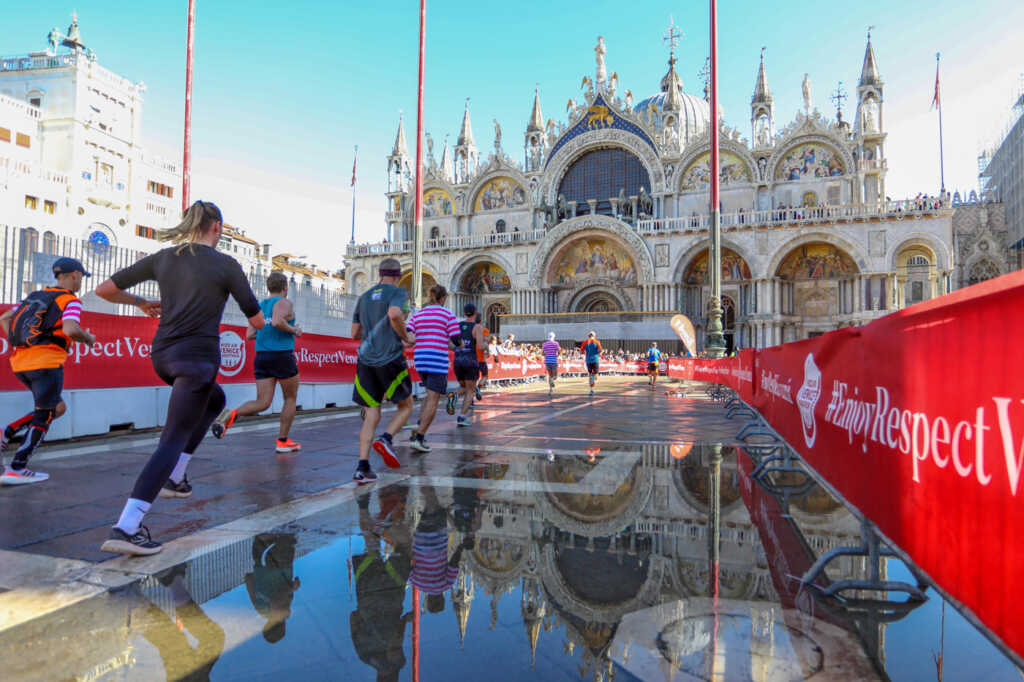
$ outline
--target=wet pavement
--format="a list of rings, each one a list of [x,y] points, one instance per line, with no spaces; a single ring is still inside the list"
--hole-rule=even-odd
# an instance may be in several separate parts
[[[643,378],[602,378],[597,395],[589,398],[584,381],[564,381],[551,401],[543,387],[487,395],[467,430],[440,414],[428,439],[434,452],[414,456],[399,435],[402,469],[386,471],[373,456],[382,480],[358,489],[348,482],[356,460],[357,415],[318,415],[297,423],[292,435],[305,446],[300,454],[276,456],[269,450],[274,422],[244,422],[223,441],[205,442],[189,468],[195,494],[188,500],[159,500],[146,521],[156,538],[168,542],[162,554],[142,559],[110,558],[97,550],[152,445],[146,435],[44,451],[37,466],[54,477],[44,485],[0,490],[0,510],[8,521],[0,531],[0,641],[4,679],[47,680],[611,680],[936,680],[958,680],[1019,680],[1013,662],[926,584],[923,600],[895,590],[830,592],[844,581],[877,578],[914,586],[920,578],[898,558],[838,557],[806,586],[799,580],[827,550],[861,544],[861,521],[804,473],[765,474],[759,453],[741,450],[734,438],[740,427],[696,384],[683,384],[683,398],[648,389]]]

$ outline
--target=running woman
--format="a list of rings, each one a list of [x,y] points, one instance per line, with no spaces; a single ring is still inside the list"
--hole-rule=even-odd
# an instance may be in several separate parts
[[[548,375],[549,387],[549,398],[553,396],[553,391],[558,372],[558,358],[560,350],[560,346],[555,340],[556,336],[554,332],[550,332],[548,340],[542,346],[542,351]]]
[[[220,364],[220,323],[228,296],[233,297],[252,327],[262,330],[266,320],[238,261],[216,249],[223,230],[222,215],[216,204],[198,200],[186,211],[180,224],[160,234],[161,239],[176,244],[146,257],[111,276],[96,289],[97,296],[116,304],[136,304],[148,311],[159,310],[160,322],[152,343],[151,360],[158,376],[172,387],[165,422],[158,445],[141,472],[117,522],[101,549],[108,552],[133,555],[151,555],[161,551],[161,544],[153,540],[141,522],[158,494],[167,497],[188,497],[193,491],[184,474],[190,459],[225,404],[225,394],[216,382]],[[125,290],[150,279],[159,282],[160,304],[149,304]]]
[[[257,398],[244,403],[236,409],[224,410],[212,426],[211,431],[216,438],[222,438],[238,417],[258,414],[270,408],[277,384],[281,387],[283,402],[280,418],[279,434],[274,445],[275,453],[288,453],[300,450],[302,445],[290,439],[289,434],[295,415],[300,378],[294,352],[295,339],[302,336],[302,329],[297,325],[292,302],[288,298],[288,280],[282,271],[274,271],[267,277],[266,284],[270,296],[260,301],[259,305],[265,319],[271,322],[258,331],[250,325],[247,331],[247,339],[255,339],[254,375],[257,388]]]
[[[359,461],[352,478],[360,485],[374,482],[378,478],[368,462],[371,448],[380,455],[388,467],[397,469],[400,465],[393,443],[393,436],[404,427],[413,410],[412,385],[404,352],[404,345],[413,345],[416,339],[407,329],[405,319],[409,311],[408,294],[396,285],[401,275],[401,265],[397,259],[387,257],[379,266],[380,282],[362,294],[358,300],[352,326],[352,338],[360,341],[353,397],[353,401],[365,408],[365,415],[360,434],[360,448]],[[374,434],[381,419],[381,403],[387,399],[398,406],[384,433],[374,439]]]
[[[464,397],[462,409],[457,419],[457,426],[466,427],[470,425],[467,416],[472,408],[476,385],[479,374],[479,364],[476,351],[483,343],[483,327],[477,322],[477,310],[475,304],[467,303],[464,307],[465,320],[459,322],[462,345],[454,351],[454,370],[456,378],[460,384],[459,395]],[[448,408],[449,414],[453,413],[456,402],[455,396],[448,394]]]
[[[599,371],[600,354],[602,349],[600,341],[596,339],[596,335],[594,331],[588,333],[587,340],[581,345],[581,349],[585,356],[586,365],[589,376],[590,396],[594,396],[594,391],[597,375]]]
[[[656,385],[660,363],[662,359],[662,353],[657,347],[657,342],[652,342],[648,350],[647,355],[649,379],[649,384],[653,389]]]
[[[461,344],[460,327],[456,315],[444,307],[448,293],[443,285],[435,285],[429,290],[430,304],[417,311],[410,318],[406,328],[415,335],[414,356],[415,367],[427,392],[426,397],[421,407],[418,423],[412,434],[410,446],[414,449],[426,453],[432,449],[425,443],[425,435],[434,419],[441,396],[448,393],[449,345],[457,347]]]
[[[0,435],[0,451],[4,450],[12,437],[25,428],[27,432],[10,465],[4,466],[0,481],[4,485],[20,485],[42,482],[49,478],[48,474],[27,469],[27,462],[44,438],[52,421],[66,412],[66,406],[61,397],[63,382],[63,368],[74,340],[92,347],[96,338],[80,326],[82,303],[75,294],[81,290],[83,278],[90,276],[79,261],[71,258],[59,258],[52,266],[57,285],[29,294],[17,308],[6,311],[0,318],[0,327],[14,349],[10,362],[14,374],[33,395],[34,410],[8,425]]]

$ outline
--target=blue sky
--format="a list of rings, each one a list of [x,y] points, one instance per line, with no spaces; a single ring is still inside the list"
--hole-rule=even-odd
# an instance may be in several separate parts
[[[399,110],[405,111],[410,145],[414,144],[418,12],[414,2],[198,2],[193,132],[194,196],[219,202],[228,218],[259,239],[324,265],[337,266],[350,229],[351,201],[348,184],[354,144],[360,145],[357,240],[377,240],[383,235],[385,158],[393,142]],[[885,122],[888,132],[888,192],[893,198],[938,190],[937,121],[930,109],[936,51],[942,51],[947,188],[976,186],[976,154],[1005,124],[1024,58],[1019,51],[1024,4],[1014,0],[968,3],[866,0],[858,3],[762,2],[742,0],[720,3],[720,94],[727,123],[749,135],[749,106],[761,45],[766,46],[769,83],[775,97],[777,127],[790,121],[801,104],[800,83],[809,72],[815,106],[832,116],[834,108],[828,97],[840,80],[850,97],[844,111],[850,120],[868,25],[874,25],[873,42],[886,87]],[[485,153],[493,148],[493,118],[502,124],[505,151],[518,160],[535,85],[539,83],[544,117],[564,120],[567,99],[579,97],[581,76],[593,74],[595,37],[605,36],[608,67],[638,99],[655,92],[666,69],[667,49],[661,39],[671,14],[685,35],[678,48],[679,68],[687,92],[703,93],[698,74],[707,53],[707,3],[623,2],[558,3],[526,1],[500,4],[428,1],[426,128],[441,148],[446,133],[455,141],[466,96],[470,98],[477,146]],[[107,68],[148,85],[143,124],[147,146],[170,157],[181,158],[186,2],[133,3],[93,0],[85,6],[39,0],[5,7],[0,32],[0,53],[11,55],[42,49],[50,27],[67,28],[73,8],[78,10],[83,38]]]

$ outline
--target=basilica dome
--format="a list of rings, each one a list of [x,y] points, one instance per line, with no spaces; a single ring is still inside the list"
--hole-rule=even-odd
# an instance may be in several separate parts
[[[679,111],[679,134],[682,139],[687,140],[705,131],[710,125],[710,103],[698,96],[684,92],[682,81],[674,69],[675,62],[674,55],[669,62],[669,70],[661,81],[661,91],[644,99],[634,106],[634,113],[644,118],[652,104],[656,106],[659,113],[664,114],[671,111]]]

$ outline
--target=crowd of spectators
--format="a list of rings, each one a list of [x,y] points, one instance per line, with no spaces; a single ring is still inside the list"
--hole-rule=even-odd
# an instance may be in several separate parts
[[[543,362],[543,356],[540,343],[516,343],[514,334],[508,333],[503,340],[496,335],[489,336],[488,351],[490,355],[504,355],[525,356],[529,361]],[[602,349],[601,354],[601,362],[636,361],[646,361],[647,356],[646,351],[636,352],[631,352],[620,347],[616,349]],[[563,346],[559,355],[560,361],[583,360],[584,356],[581,346],[582,340],[567,347]],[[688,357],[687,354],[663,352],[664,358],[679,358]]]

